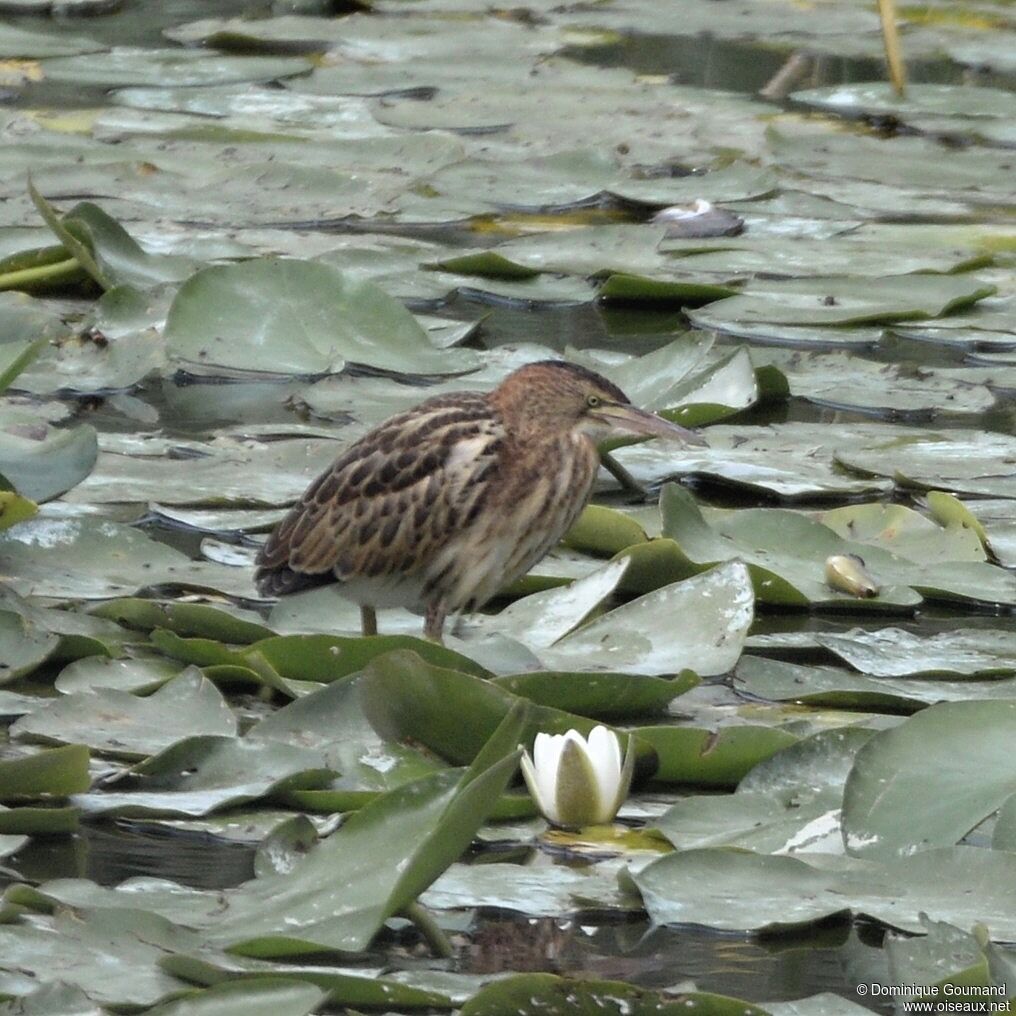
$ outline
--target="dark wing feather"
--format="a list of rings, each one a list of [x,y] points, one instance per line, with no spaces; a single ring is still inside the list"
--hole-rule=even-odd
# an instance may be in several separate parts
[[[499,417],[481,393],[461,393],[432,399],[387,421],[345,451],[309,488],[270,536],[258,555],[255,580],[262,595],[279,596],[313,586],[355,578],[417,573],[449,539],[468,524],[481,502],[505,434]]]

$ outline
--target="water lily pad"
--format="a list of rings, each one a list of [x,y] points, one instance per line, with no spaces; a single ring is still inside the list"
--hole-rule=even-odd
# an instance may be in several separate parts
[[[839,325],[887,322],[936,317],[966,306],[993,294],[995,287],[968,277],[909,275],[883,278],[821,277],[752,283],[749,292],[689,312],[689,317],[699,327],[725,329],[727,323],[810,325]]]
[[[711,1016],[765,1016],[766,1010],[737,999],[694,991],[662,994],[620,981],[564,978],[543,972],[511,976],[485,986],[460,1009],[462,1016],[496,1016],[509,1010],[521,1016],[564,1016],[569,1013],[601,1012],[607,1016],[647,1016],[651,1013],[661,1016],[678,1016],[682,1013],[705,1013]]]
[[[361,698],[363,680],[353,674],[291,703],[264,719],[248,732],[249,739],[274,741],[312,748],[320,753],[326,765],[342,774],[329,789],[344,791],[374,791],[387,790],[419,778],[443,767],[440,762],[410,745],[382,739],[372,728],[364,710]]]
[[[46,743],[85,744],[97,751],[115,756],[135,759],[147,757],[188,736],[211,735],[231,736],[237,734],[237,722],[217,688],[192,667],[161,686],[146,699],[127,692],[108,688],[72,693],[53,701],[45,707],[17,721],[12,728],[12,736]]]
[[[62,431],[42,424],[30,430],[13,424],[0,431],[0,472],[20,494],[37,502],[49,500],[65,492],[79,483],[89,474],[95,463],[98,451],[96,432],[90,425],[83,425]]]
[[[437,350],[408,310],[371,283],[355,281],[319,262],[268,259],[205,269],[184,283],[171,307],[165,330],[169,355],[209,369],[217,367],[274,373],[317,374],[341,371],[347,360],[392,371],[436,373],[450,373],[473,366],[473,356],[462,350]]]
[[[181,672],[181,665],[161,657],[130,657],[123,659],[112,659],[102,656],[91,656],[71,663],[61,671],[54,684],[55,688],[64,695],[104,688],[144,695],[153,692]]]
[[[60,641],[58,636],[44,627],[22,616],[19,612],[3,609],[0,613],[0,684],[6,683],[26,674],[30,674],[55,653]]]
[[[901,98],[887,82],[857,82],[793,92],[793,100],[808,106],[851,116],[893,114],[904,120],[914,114],[939,116],[985,118],[1011,116],[1010,93],[992,88],[915,83],[908,87],[905,98]]]
[[[114,1006],[150,1005],[179,991],[182,983],[159,968],[159,960],[165,953],[196,947],[197,935],[156,915],[138,910],[96,910],[84,915],[69,912],[42,919],[31,925],[0,924],[0,994],[19,996],[33,990],[37,984],[51,979],[57,970],[61,981],[78,987],[98,1004]]]
[[[1016,673],[1016,637],[1008,630],[976,629],[960,629],[922,636],[896,627],[870,631],[855,629],[841,635],[833,632],[815,634],[815,644],[835,654],[860,672],[878,678],[901,677],[946,677],[956,680],[964,677],[975,678],[1005,677]]]
[[[996,702],[951,702],[932,706],[893,729],[880,732],[859,753],[846,786],[843,819],[847,849],[856,856],[885,860],[914,856],[927,849],[955,844],[1016,791],[1016,772],[1008,749],[1016,726],[1016,699]]]
[[[173,745],[134,768],[132,782],[137,789],[117,789],[76,795],[73,802],[88,814],[201,816],[230,805],[236,805],[294,788],[315,788],[325,786],[333,779],[333,772],[325,767],[319,752],[274,742],[239,739],[225,736],[199,735],[175,741]]]
[[[690,668],[703,677],[729,671],[739,656],[753,616],[754,598],[747,569],[739,562],[732,562],[687,580],[668,585],[613,610],[564,637],[540,653],[546,665],[560,669],[590,669],[621,670],[653,675],[674,674]]]
[[[847,467],[866,473],[891,477],[904,485],[921,489],[935,489],[991,496],[1016,498],[1016,482],[1007,464],[1016,454],[1016,440],[1009,435],[975,431],[949,431],[939,433],[917,434],[869,448],[845,448],[837,451],[836,459]]]
[[[811,666],[745,655],[738,663],[735,686],[739,691],[768,700],[789,701],[819,706],[887,711],[911,712],[937,702],[982,699],[1016,699],[1016,679],[984,681],[900,680],[870,677],[837,667]]]
[[[963,926],[982,920],[1000,942],[1016,939],[1012,896],[1016,882],[1016,858],[1011,853],[968,847],[931,849],[881,863],[857,858],[811,855],[807,862],[797,857],[765,855],[719,848],[679,851],[655,861],[624,879],[626,885],[637,886],[653,921],[665,924],[699,924],[725,931],[780,932],[851,911],[917,935],[925,932],[921,914]]]
[[[46,60],[42,66],[46,80],[106,88],[132,86],[202,85],[252,81],[264,81],[304,74],[311,68],[308,62],[297,57],[237,56],[225,58],[208,51],[178,49],[150,49],[130,47],[120,47],[96,55],[58,57]]]
[[[331,996],[328,991],[302,981],[270,977],[265,977],[245,981],[219,984],[200,991],[191,992],[178,999],[161,1004],[150,1010],[153,1016],[307,1016]]]
[[[0,533],[0,572],[11,587],[24,593],[57,598],[99,599],[132,594],[149,586],[163,584],[215,585],[243,595],[254,595],[250,575],[233,576],[234,569],[191,561],[183,553],[151,539],[130,526],[92,519],[66,520],[36,518]]]
[[[1016,602],[1016,580],[1005,571],[978,559],[981,551],[972,532],[932,529],[915,522],[917,547],[924,550],[909,561],[906,541],[877,535],[889,531],[875,526],[871,543],[843,539],[830,527],[786,509],[753,509],[703,516],[688,492],[675,485],[668,485],[661,494],[665,535],[676,539],[685,555],[698,566],[734,557],[749,561],[758,598],[797,607],[816,602],[858,609],[915,605],[917,592],[934,599],[982,599],[1001,603]],[[863,600],[830,587],[824,573],[826,558],[838,554],[857,554],[880,588],[877,596]],[[883,511],[861,513],[862,522],[873,514],[881,523]],[[857,534],[862,541],[866,536],[863,529]],[[888,541],[892,551],[881,546]]]
[[[90,781],[88,769],[89,755],[88,748],[79,744],[53,749],[46,749],[18,758],[0,760],[0,799],[7,801],[51,795],[64,796],[88,789]]]
[[[55,32],[35,31],[8,23],[4,23],[0,32],[0,59],[36,59],[61,56],[71,56],[88,53],[97,53],[107,48],[104,44],[88,37],[71,34],[61,30]]]

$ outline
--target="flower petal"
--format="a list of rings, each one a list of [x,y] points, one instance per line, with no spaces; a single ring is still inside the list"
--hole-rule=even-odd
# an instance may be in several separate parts
[[[552,735],[539,732],[534,739],[533,760],[539,797],[546,802],[554,802],[560,761],[565,739],[564,735]],[[547,807],[557,810],[552,803]],[[543,814],[548,815],[546,809]],[[558,821],[553,817],[552,821]]]
[[[546,796],[541,789],[539,778],[529,753],[524,751],[520,760],[521,769],[528,789],[538,809],[550,822],[557,824],[559,820],[554,795]]]
[[[612,820],[616,811],[611,811],[617,798],[622,764],[622,758],[619,740],[615,733],[602,725],[598,725],[591,731],[588,741],[590,758],[597,776],[597,782],[601,805],[600,812],[606,816],[599,820],[605,822]]]
[[[559,824],[571,827],[578,827],[604,821],[601,817],[603,810],[595,771],[585,742],[577,732],[569,731],[566,736],[558,768],[555,800]]]

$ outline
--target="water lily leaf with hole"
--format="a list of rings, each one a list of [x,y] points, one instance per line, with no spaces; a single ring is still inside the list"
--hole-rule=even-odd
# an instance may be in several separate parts
[[[946,677],[955,681],[965,677],[976,678],[1007,677],[1016,673],[1016,635],[1004,629],[960,629],[923,636],[898,628],[886,628],[873,631],[854,629],[842,634],[834,632],[818,632],[814,634],[814,644],[830,651],[860,672],[878,678],[901,677]]]
[[[259,722],[246,734],[250,740],[280,742],[313,749],[320,753],[326,765],[341,774],[329,789],[345,791],[378,791],[389,790],[445,767],[437,759],[410,745],[381,738],[372,728],[364,710],[361,689],[365,680],[354,673],[290,703]]]
[[[319,262],[263,258],[236,265],[211,267],[200,271],[181,287],[170,309],[165,331],[169,356],[210,369],[216,367],[287,374],[321,374],[341,371],[347,360],[391,371],[427,373],[451,373],[475,366],[475,358],[467,350],[437,350],[411,313],[372,283],[354,280]]]
[[[217,810],[298,788],[314,789],[329,785],[335,774],[325,767],[319,752],[275,742],[249,740],[223,736],[199,735],[176,741],[173,745],[136,766],[130,772],[131,782],[136,789],[99,790],[74,796],[73,803],[86,814],[203,816]]]
[[[968,276],[908,275],[881,278],[837,277],[819,277],[804,279],[754,281],[745,293],[689,311],[689,318],[697,327],[725,329],[728,323],[783,323],[793,325],[843,325],[934,318],[974,303],[994,293],[996,288]]]
[[[65,695],[101,689],[111,689],[143,695],[151,693],[178,675],[183,668],[180,664],[160,656],[147,656],[113,659],[103,656],[90,656],[71,663],[62,670],[54,683],[56,690]]]
[[[721,848],[678,851],[652,862],[637,872],[622,874],[622,885],[639,889],[651,919],[660,924],[699,924],[720,930],[746,932],[782,932],[849,912],[864,915],[889,926],[917,934],[925,933],[921,914],[962,926],[984,921],[997,941],[1016,940],[1016,855],[966,846],[926,850],[882,862],[820,854],[810,855],[807,862],[797,857],[764,855]]]
[[[682,582],[667,585],[604,614],[538,652],[548,668],[565,670],[588,669],[620,670],[652,675],[675,674],[687,668],[704,677],[727,672],[732,668],[741,652],[753,615],[754,600],[748,570],[739,562],[731,562]]]
[[[900,712],[909,713],[938,702],[989,699],[1016,699],[1016,676],[1005,680],[977,681],[918,680],[874,678],[839,667],[811,666],[746,655],[739,660],[734,688],[748,695],[772,701],[789,701],[825,707]]]
[[[931,706],[895,728],[878,733],[858,755],[846,785],[843,816],[845,840],[849,852],[860,857],[882,860],[915,856],[926,849],[953,845],[984,819],[995,811],[1016,791],[1016,771],[1010,746],[1016,730],[1016,699],[989,702],[950,702]]]
[[[0,760],[0,800],[9,802],[51,795],[64,796],[86,790],[90,783],[89,768],[89,750],[81,744],[52,749],[44,749],[22,757]]]
[[[836,460],[848,468],[870,474],[891,477],[899,483],[920,489],[934,489],[999,497],[1016,498],[1016,479],[1009,465],[1016,456],[1016,438],[1006,434],[963,430],[911,435],[870,447],[837,449]]]
[[[694,991],[663,994],[620,981],[566,978],[547,973],[530,973],[511,976],[485,986],[460,1009],[461,1016],[496,1016],[509,1011],[521,1016],[560,1016],[570,1013],[601,1013],[605,1016],[678,1016],[685,1013],[712,1016],[768,1016],[765,1009],[739,999]]]
[[[97,435],[93,427],[87,424],[68,429],[56,429],[43,423],[32,428],[10,425],[0,431],[0,472],[22,496],[40,502],[54,498],[74,487],[87,477],[95,464],[98,453]]]
[[[108,688],[72,693],[51,701],[46,707],[18,720],[11,728],[12,736],[19,739],[61,744],[86,744],[94,750],[116,757],[136,759],[148,757],[188,736],[212,735],[235,736],[238,730],[237,721],[215,686],[195,668],[190,668],[160,686],[150,697],[140,697],[125,691]]]
[[[304,981],[267,976],[238,982],[228,982],[185,994],[181,997],[161,1004],[150,1010],[151,1016],[308,1016],[327,1000],[333,1000],[330,992]]]

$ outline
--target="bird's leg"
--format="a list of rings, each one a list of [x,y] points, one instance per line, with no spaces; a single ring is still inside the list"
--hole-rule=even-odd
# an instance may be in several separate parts
[[[425,619],[424,634],[425,638],[443,645],[443,631],[447,610],[443,602],[439,602],[428,605]]]
[[[378,634],[376,612],[373,606],[361,605],[361,631],[363,636],[372,636]]]
[[[642,500],[646,500],[648,495],[647,489],[634,478],[629,471],[607,452],[601,452],[601,463],[614,477],[621,485],[624,490]]]

